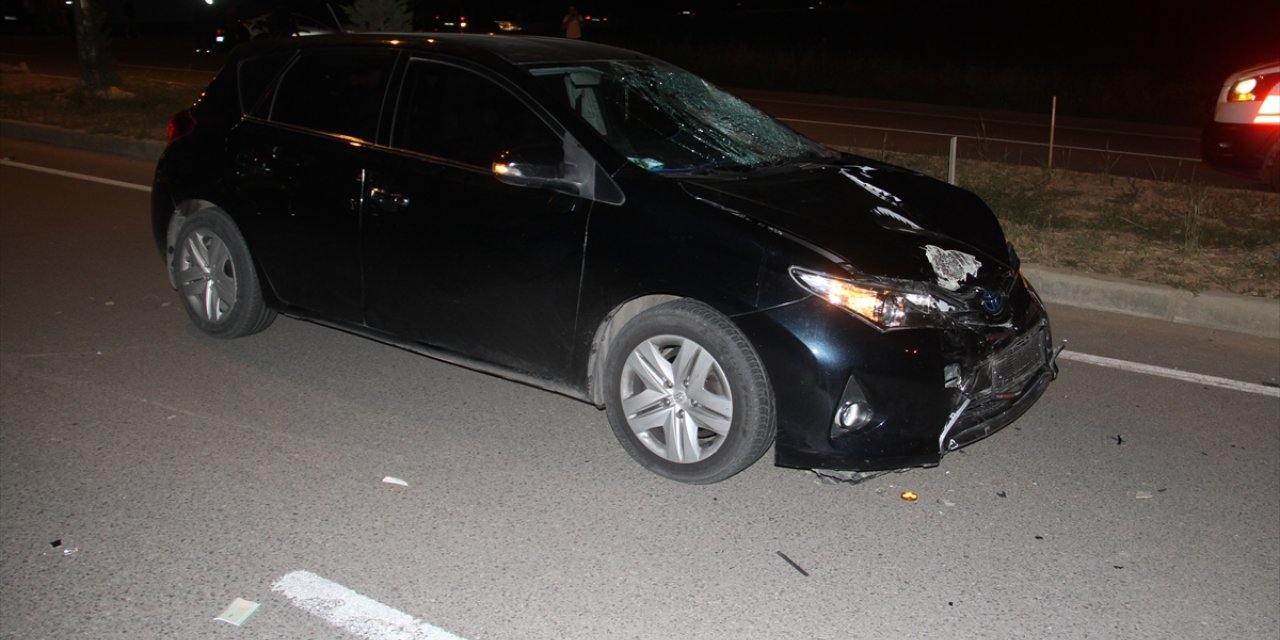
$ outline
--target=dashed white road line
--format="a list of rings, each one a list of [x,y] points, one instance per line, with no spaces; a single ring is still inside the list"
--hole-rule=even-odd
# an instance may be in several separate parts
[[[1280,388],[1194,373],[1168,368],[1063,350],[1057,358],[1132,372],[1245,392],[1255,394],[1280,398]]]
[[[272,586],[272,590],[283,594],[295,606],[337,627],[367,640],[466,640],[461,637],[411,616],[308,571],[298,570],[284,575]]]
[[[10,158],[0,158],[0,165],[18,168],[84,181],[150,193],[153,189],[149,186],[132,183],[62,170],[20,162]]]

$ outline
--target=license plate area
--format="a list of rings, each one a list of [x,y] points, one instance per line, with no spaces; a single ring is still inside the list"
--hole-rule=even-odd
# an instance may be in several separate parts
[[[990,367],[992,390],[998,399],[1014,397],[1021,392],[1028,380],[1034,376],[1046,366],[1045,330],[1040,326],[993,356],[990,361]]]

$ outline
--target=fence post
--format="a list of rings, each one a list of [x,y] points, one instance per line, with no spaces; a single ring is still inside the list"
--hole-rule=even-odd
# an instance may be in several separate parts
[[[1051,119],[1049,136],[1048,159],[1048,170],[1052,172],[1054,151],[1054,141],[1056,126],[1056,109],[1057,95],[1052,97],[1051,114]]]
[[[956,185],[956,171],[957,157],[958,137],[953,135],[950,139],[950,146],[948,168],[948,183],[952,185]]]

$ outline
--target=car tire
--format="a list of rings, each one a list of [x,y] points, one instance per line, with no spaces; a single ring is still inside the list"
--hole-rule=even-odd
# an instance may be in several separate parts
[[[747,468],[762,456],[773,442],[776,431],[772,389],[761,361],[744,334],[729,319],[705,304],[686,299],[666,303],[641,313],[624,326],[611,344],[605,367],[606,409],[611,427],[624,449],[641,465],[662,476],[685,483],[704,484],[719,482]]]
[[[236,225],[227,215],[219,211],[206,209],[193,214],[184,221],[177,234],[170,269],[186,311],[195,325],[206,334],[221,338],[235,338],[250,335],[266,329],[275,319],[276,313],[265,304],[256,271],[243,237]]]

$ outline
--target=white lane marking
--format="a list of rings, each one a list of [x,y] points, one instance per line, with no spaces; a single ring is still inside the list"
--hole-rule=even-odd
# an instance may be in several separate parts
[[[0,158],[0,165],[18,168],[64,177],[150,193],[153,189],[148,186],[67,171],[20,162],[7,158]]]
[[[360,594],[344,586],[307,571],[300,570],[291,572],[280,578],[272,587],[273,591],[281,593],[291,601],[293,605],[348,632],[368,640],[465,640],[460,637]]]
[[[1012,139],[942,133],[929,131],[896,128],[791,118],[776,118],[784,122],[867,130],[919,135],[924,135],[1005,144],[1013,144],[1036,147],[1049,147],[1048,143]],[[1068,145],[1056,144],[1056,149],[1103,153],[1111,155],[1128,156],[1200,163],[1200,158],[1133,152]]]
[[[1063,350],[1057,358],[1121,370],[1228,389],[1254,394],[1280,398],[1280,388],[1194,373],[1168,368]]]

